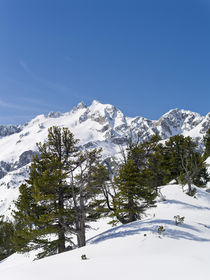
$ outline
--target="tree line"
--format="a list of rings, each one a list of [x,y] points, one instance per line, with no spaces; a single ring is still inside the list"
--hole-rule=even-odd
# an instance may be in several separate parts
[[[206,167],[205,161],[210,155],[210,128],[204,138],[204,154],[192,138],[181,135],[174,136],[163,143],[158,135],[154,135],[146,142],[128,140],[127,148],[123,151],[122,162],[115,164],[115,168],[109,165],[107,169],[107,162],[102,159],[101,149],[81,150],[78,145],[78,141],[68,128],[50,127],[46,143],[37,143],[38,152],[31,163],[29,177],[20,187],[20,194],[15,204],[15,209],[12,214],[13,222],[1,217],[0,222],[0,260],[15,252],[28,252],[32,250],[37,250],[37,259],[69,250],[86,245],[86,232],[91,222],[105,216],[109,216],[113,225],[119,222],[125,224],[142,218],[146,209],[150,207],[155,207],[156,198],[159,194],[159,187],[173,180],[188,187],[187,195],[195,196],[194,184],[199,187],[205,187],[209,179]]]

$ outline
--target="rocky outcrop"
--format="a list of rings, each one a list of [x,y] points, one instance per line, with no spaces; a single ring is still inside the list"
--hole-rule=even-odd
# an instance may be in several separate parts
[[[23,127],[20,125],[0,125],[0,138],[11,135],[15,133],[19,133],[22,129]]]

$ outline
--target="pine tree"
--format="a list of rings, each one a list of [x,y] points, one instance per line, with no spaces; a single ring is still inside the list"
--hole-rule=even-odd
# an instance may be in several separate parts
[[[206,135],[205,135],[203,140],[204,140],[205,151],[204,152],[204,157],[206,160],[209,156],[210,158],[210,128],[209,128],[206,133]]]
[[[66,128],[61,129],[57,127],[51,127],[49,131],[47,142],[43,144],[38,143],[38,155],[34,157],[33,161],[30,168],[30,174],[29,178],[20,188],[20,195],[16,203],[17,210],[13,212],[16,223],[16,228],[14,240],[16,251],[23,252],[35,249],[43,249],[37,256],[40,258],[45,256],[63,252],[72,247],[72,236],[77,235],[77,242],[79,247],[85,246],[86,242],[85,232],[89,222],[94,221],[100,216],[101,205],[104,201],[99,198],[104,180],[107,180],[107,172],[100,162],[101,158],[101,150],[95,149],[91,151],[79,151],[76,146],[77,140],[75,140],[72,133]]]
[[[182,135],[176,135],[172,137],[165,143],[164,156],[165,166],[166,166],[169,172],[168,173],[168,181],[175,179],[177,182],[178,184],[178,179],[182,171],[181,155],[183,151],[183,147],[185,139],[186,138]]]
[[[160,142],[161,139],[159,135],[153,135],[150,140],[146,141],[147,142],[142,143],[143,148],[147,150],[148,151],[145,157],[144,166],[143,170],[142,171],[142,175],[144,180],[144,184],[155,191],[158,195],[158,187],[162,185],[167,182],[167,178],[168,174],[167,166],[165,162],[164,155],[164,146]]]
[[[154,151],[149,154],[146,161],[145,168],[142,172],[142,175],[145,183],[143,183],[149,187],[149,188],[154,190],[158,195],[158,187],[164,184],[166,181],[165,179],[168,174],[168,172],[166,168],[165,169],[165,164],[163,154],[163,147],[160,143],[155,149]]]
[[[124,163],[120,166],[118,171],[117,171],[113,181],[112,180],[107,184],[105,184],[104,193],[108,209],[111,211],[110,215],[116,219],[111,223],[115,224],[118,220],[122,223],[128,223],[140,219],[146,209],[155,205],[155,199],[157,195],[157,188],[161,185],[163,180],[162,164],[162,155],[161,157],[162,145],[158,142],[162,139],[157,135],[153,135],[150,140],[143,142],[138,141],[134,143],[131,137],[128,143],[127,150],[123,152]]]
[[[148,207],[154,206],[155,202],[156,193],[150,189],[146,186],[142,184],[142,177],[140,172],[138,168],[134,163],[132,159],[128,159],[126,163],[120,168],[118,176],[115,177],[114,182],[117,188],[117,192],[113,199],[113,215],[123,224],[131,222],[141,218],[141,216]]]
[[[191,194],[193,193],[192,184],[198,183],[200,187],[207,179],[206,177],[207,173],[205,164],[204,159],[201,154],[197,148],[197,142],[193,141],[191,137],[185,137],[182,135],[177,135],[172,137],[166,142],[165,155],[165,159],[168,163],[169,168],[170,172],[170,179],[175,179],[183,184],[188,184],[188,193]]]
[[[72,230],[73,225],[72,210],[72,206],[70,202],[71,192],[67,180],[69,174],[75,167],[75,158],[77,151],[76,145],[77,141],[69,130],[65,128],[52,127],[49,130],[47,142],[43,144],[39,143],[38,148],[39,155],[35,156],[31,165],[29,179],[20,188],[20,195],[16,203],[17,210],[14,213],[14,217],[17,222],[17,228],[14,240],[17,250],[23,251],[41,248],[42,252],[38,256],[38,258],[57,253],[65,252],[67,242],[71,243],[71,239],[67,236]]]
[[[12,240],[14,233],[14,227],[13,223],[8,220],[6,220],[2,215],[0,218],[0,261],[5,258],[9,256],[15,252],[14,247]]]
[[[101,149],[94,149],[91,151],[86,150],[80,153],[77,162],[77,168],[75,176],[72,173],[72,181],[71,185],[73,204],[74,215],[73,216],[77,238],[78,247],[86,246],[86,239],[85,235],[89,222],[97,220],[100,216],[102,207],[101,205],[104,204],[104,200],[99,198],[105,181],[108,180],[108,175],[107,171],[104,166],[100,164],[101,154]]]

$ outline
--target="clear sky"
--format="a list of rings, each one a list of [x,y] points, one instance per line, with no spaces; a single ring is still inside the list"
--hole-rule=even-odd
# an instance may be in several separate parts
[[[95,99],[103,103],[110,103],[121,109],[128,116],[140,115],[152,119],[157,119],[163,114],[172,108],[187,109],[198,112],[204,115],[210,111],[210,0],[204,0],[33,0],[0,0],[0,124],[11,124],[24,123],[38,114],[54,111],[67,112],[81,100],[88,105]]]

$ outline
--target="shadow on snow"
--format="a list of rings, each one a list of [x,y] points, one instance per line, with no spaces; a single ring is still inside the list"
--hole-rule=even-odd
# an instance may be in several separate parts
[[[167,199],[168,200],[161,202],[164,204],[178,204],[184,206],[186,208],[190,208],[200,210],[210,210],[210,208],[208,207],[204,207],[191,204],[183,202],[177,200],[173,200]]]
[[[148,232],[152,233],[158,236],[158,228],[160,225],[164,227],[165,231],[164,230],[163,236],[175,239],[182,239],[198,241],[203,242],[210,242],[210,239],[199,237],[198,235],[190,233],[184,230],[188,229],[195,232],[200,232],[199,230],[194,227],[190,225],[184,224],[177,226],[176,226],[174,221],[165,219],[160,219],[158,220],[142,221],[138,221],[130,223],[126,225],[121,225],[109,230],[105,231],[105,232],[94,237],[88,240],[89,245],[90,244],[96,244],[106,240],[123,237],[135,235]]]

